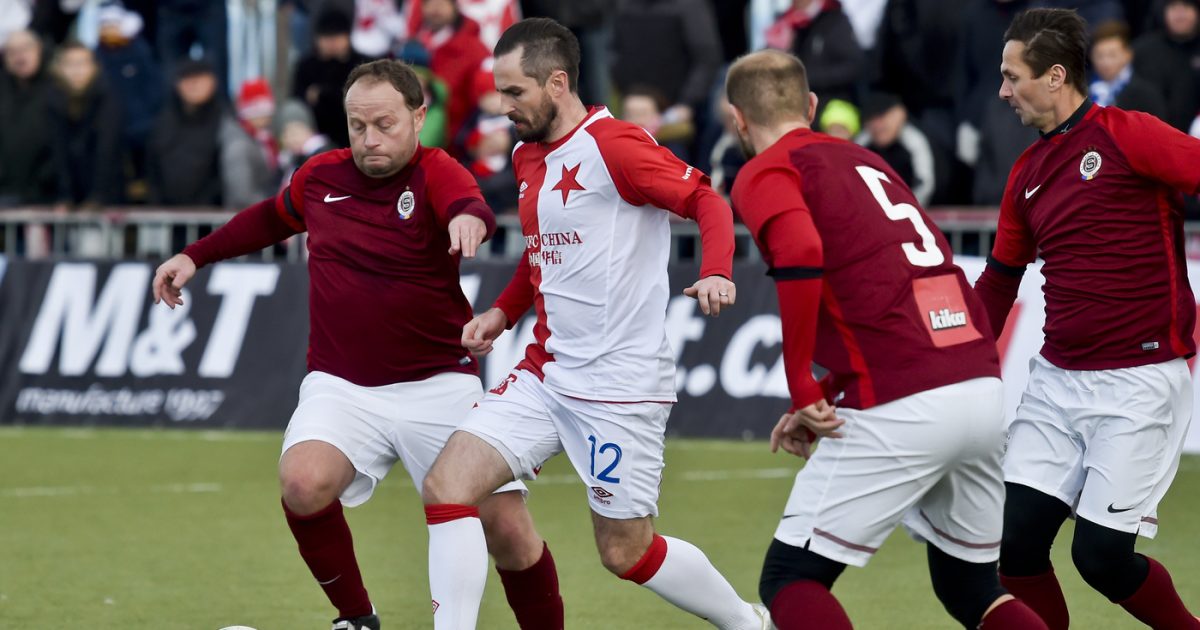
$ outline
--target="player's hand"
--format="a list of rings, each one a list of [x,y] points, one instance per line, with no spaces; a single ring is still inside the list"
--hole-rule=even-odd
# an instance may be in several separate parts
[[[836,416],[836,409],[825,400],[819,400],[814,403],[794,412],[782,415],[771,435],[771,452],[776,452],[781,447],[787,452],[806,458],[810,457],[817,442],[821,437],[840,438],[844,435],[837,430],[846,422]]]
[[[736,286],[731,280],[717,275],[712,275],[699,280],[690,287],[683,290],[684,295],[697,299],[701,310],[705,315],[718,316],[722,308],[734,305],[736,295]]]
[[[452,256],[461,252],[464,258],[473,258],[487,234],[487,228],[484,221],[472,215],[460,214],[450,221],[448,229],[451,244],[449,252]]]
[[[183,304],[182,297],[182,289],[186,284],[196,273],[196,265],[190,257],[182,253],[176,255],[158,267],[152,283],[152,288],[155,304],[165,302],[171,309]]]
[[[492,350],[493,341],[507,328],[508,318],[500,308],[492,308],[487,311],[475,317],[464,326],[462,335],[461,344],[476,357],[483,357]]]

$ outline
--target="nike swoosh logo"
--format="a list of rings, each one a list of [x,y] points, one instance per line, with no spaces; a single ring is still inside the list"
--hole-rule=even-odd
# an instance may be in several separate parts
[[[323,200],[327,203],[339,201],[347,199],[351,197],[351,195],[349,195],[338,197],[332,197],[328,192]]]
[[[1107,507],[1107,511],[1114,514],[1119,513],[1126,512],[1134,509],[1137,506],[1132,506],[1128,508],[1120,509],[1116,509],[1113,503],[1109,503],[1111,504]]]
[[[341,577],[340,574],[339,575],[327,581],[319,581],[318,579],[318,584],[324,586],[332,583]]]
[[[1041,185],[1039,185],[1031,189],[1026,189],[1025,193],[1025,199],[1029,199],[1031,197],[1040,189]]]

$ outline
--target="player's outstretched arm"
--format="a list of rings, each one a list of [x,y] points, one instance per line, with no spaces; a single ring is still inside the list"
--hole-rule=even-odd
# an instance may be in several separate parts
[[[157,268],[152,284],[153,295],[156,304],[164,301],[171,308],[183,304],[181,297],[181,290],[195,274],[197,269],[195,263],[188,255],[180,253],[165,262]]]
[[[451,245],[448,254],[455,255],[461,253],[464,258],[472,258],[476,255],[479,245],[487,238],[488,230],[486,223],[481,219],[473,215],[465,214],[460,214],[449,222],[448,229]]]
[[[736,295],[736,285],[727,278],[717,275],[712,275],[700,279],[690,287],[684,289],[684,295],[696,299],[699,303],[701,310],[705,315],[718,316],[722,308],[731,306],[735,303]]]
[[[461,343],[464,347],[477,357],[484,356],[492,351],[493,341],[501,335],[508,326],[508,319],[503,310],[494,307],[475,317],[464,326]]]

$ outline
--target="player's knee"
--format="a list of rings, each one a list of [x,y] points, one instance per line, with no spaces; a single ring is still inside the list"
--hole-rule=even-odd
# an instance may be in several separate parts
[[[999,564],[1001,573],[1011,576],[1030,576],[1042,574],[1051,569],[1050,550],[1061,524],[1069,514],[1070,508],[1060,500],[1023,485],[1006,483],[1007,496],[1004,511],[1004,522]]]
[[[1006,593],[999,582],[996,562],[975,563],[955,558],[929,543],[927,551],[931,582],[936,595],[948,613],[966,628],[977,628],[985,613],[992,604]]]
[[[1121,601],[1132,595],[1142,584],[1149,569],[1147,561],[1135,552],[1136,534],[1117,531],[1081,518],[1077,520],[1075,536],[1072,545],[1072,559],[1082,578],[1093,588],[1113,601]]]
[[[617,576],[624,576],[635,567],[648,550],[623,540],[607,540],[598,542],[598,549],[601,562],[606,569]]]
[[[789,545],[773,538],[768,549],[760,579],[759,594],[762,602],[769,607],[777,594],[790,583],[802,580],[815,581],[831,589],[833,584],[844,570],[846,565],[824,557],[808,549]]]
[[[294,469],[281,473],[281,490],[283,501],[292,512],[299,515],[305,515],[315,513],[329,505],[338,498],[340,492],[336,479],[321,475],[318,471],[301,469]]]
[[[449,478],[441,474],[441,469],[436,465],[428,472],[422,482],[422,498],[426,505],[463,503],[454,499],[452,485]]]

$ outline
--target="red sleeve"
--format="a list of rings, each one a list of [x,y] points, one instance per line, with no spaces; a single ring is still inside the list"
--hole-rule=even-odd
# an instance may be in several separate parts
[[[628,203],[635,206],[651,205],[697,221],[701,231],[702,262],[701,277],[716,275],[731,278],[734,247],[732,212],[722,198],[712,190],[707,176],[678,158],[666,148],[658,145],[646,131],[631,124],[613,119],[601,119],[587,128],[594,138],[619,194]]]
[[[535,292],[531,277],[531,268],[529,262],[528,252],[522,255],[517,268],[511,280],[492,306],[501,309],[507,317],[509,329],[513,328],[523,315],[534,304]]]
[[[825,397],[822,387],[812,376],[812,362],[823,283],[822,277],[823,251],[821,240],[808,211],[785,211],[774,215],[760,231],[760,246],[771,261],[770,275],[775,279],[782,326],[784,363],[793,409],[803,408]]]
[[[477,182],[467,169],[440,149],[422,149],[425,154],[422,158],[422,166],[426,173],[426,190],[440,225],[444,228],[448,226],[451,220],[461,214],[467,214],[477,217],[485,223],[487,230],[485,241],[494,234],[496,224],[494,214],[483,198]]]
[[[1023,154],[1014,165],[1011,171],[1002,200],[995,242],[984,271],[975,283],[974,290],[984,305],[995,340],[999,338],[1017,295],[1026,266],[1036,258],[1036,242],[1028,226],[1016,205],[1013,187],[1026,160]]]
[[[182,252],[191,258],[198,268],[219,261],[255,252],[304,230],[298,229],[277,212],[278,200],[267,199],[238,213],[227,223],[207,236],[186,247]]]
[[[795,169],[781,165],[762,166],[753,162],[746,166],[735,181],[732,197],[737,213],[756,241],[762,244],[763,228],[775,217],[792,210],[796,210],[811,213],[801,191],[801,177]],[[760,247],[766,255],[766,248]]]
[[[1146,178],[1160,182],[1186,194],[1195,194],[1200,191],[1200,141],[1170,126],[1150,114],[1104,108],[1104,124],[1135,172]]]

